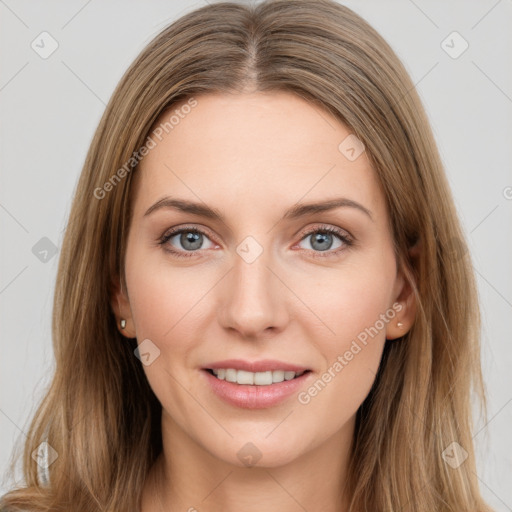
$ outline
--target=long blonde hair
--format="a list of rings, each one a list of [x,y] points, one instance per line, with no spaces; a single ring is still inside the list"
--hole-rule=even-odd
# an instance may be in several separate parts
[[[24,485],[4,495],[2,504],[10,510],[95,512],[131,512],[138,508],[144,481],[161,449],[161,406],[150,388],[141,365],[133,353],[137,340],[125,340],[118,331],[110,300],[114,278],[124,282],[124,258],[131,215],[133,180],[142,149],[157,118],[173,105],[207,92],[288,91],[325,108],[347,126],[364,144],[387,201],[398,264],[413,287],[418,306],[414,327],[400,340],[387,343],[373,388],[358,411],[348,482],[352,512],[405,510],[413,512],[489,511],[478,490],[472,438],[471,397],[474,390],[485,408],[480,362],[478,305],[471,263],[438,151],[425,113],[410,77],[392,49],[370,25],[348,8],[330,0],[274,0],[251,6],[223,1],[190,12],[164,29],[140,54],[125,73],[112,96],[93,139],[78,183],[62,247],[55,290],[52,329],[56,369],[50,386],[31,423],[23,453]],[[45,440],[59,456],[49,468],[49,483],[41,482],[31,452]],[[443,453],[455,441],[468,457],[457,468],[447,463]]]

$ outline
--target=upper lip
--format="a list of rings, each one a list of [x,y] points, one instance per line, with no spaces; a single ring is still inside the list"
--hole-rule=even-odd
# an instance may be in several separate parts
[[[293,371],[297,373],[308,370],[309,368],[298,365],[287,363],[282,361],[274,360],[247,361],[239,359],[231,359],[209,363],[204,369],[230,369],[243,370],[255,373],[275,370]]]

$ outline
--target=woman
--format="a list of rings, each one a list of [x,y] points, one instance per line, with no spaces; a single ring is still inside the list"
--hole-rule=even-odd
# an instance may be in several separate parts
[[[158,35],[131,65],[112,96],[95,135],[79,181],[61,253],[54,305],[53,330],[56,372],[50,389],[36,414],[27,439],[24,458],[26,486],[2,497],[5,509],[96,511],[230,510],[427,511],[488,511],[478,489],[472,440],[470,392],[473,387],[483,396],[479,358],[479,323],[474,281],[465,243],[430,127],[412,82],[391,48],[366,22],[349,9],[331,1],[277,0],[251,7],[218,2],[185,15]]]

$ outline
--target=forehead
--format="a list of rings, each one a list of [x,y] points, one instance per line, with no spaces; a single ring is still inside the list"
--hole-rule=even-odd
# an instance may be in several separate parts
[[[236,205],[238,209],[279,205],[287,206],[303,199],[309,201],[348,194],[354,200],[373,204],[373,209],[382,207],[382,198],[377,179],[364,151],[356,160],[349,159],[342,150],[344,141],[351,135],[350,129],[324,109],[290,92],[242,94],[212,93],[196,96],[194,107],[184,108],[185,101],[175,105],[161,116],[150,134],[156,145],[143,159],[137,171],[136,216],[166,194],[170,194],[196,201],[201,200],[219,208]],[[240,204],[240,196],[245,198],[244,204]]]

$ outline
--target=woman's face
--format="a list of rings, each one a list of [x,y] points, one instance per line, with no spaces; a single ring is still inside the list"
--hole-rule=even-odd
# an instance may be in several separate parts
[[[124,335],[137,337],[145,372],[151,386],[162,405],[164,425],[175,432],[181,432],[205,453],[231,464],[273,466],[285,464],[336,437],[347,440],[352,436],[355,414],[372,386],[386,340],[401,336],[408,327],[404,302],[398,305],[404,282],[397,270],[384,198],[366,154],[345,126],[329,114],[290,93],[228,95],[212,94],[197,96],[195,106],[181,110],[168,130],[160,130],[137,172],[134,212],[128,239],[126,262],[127,297],[118,293],[121,315],[128,320]],[[294,368],[309,370],[298,378],[270,384],[268,379],[281,380]],[[340,200],[339,206],[327,209],[305,205],[322,205]],[[187,206],[182,208],[159,202],[167,198]],[[207,370],[220,367],[219,378]]]

